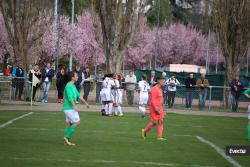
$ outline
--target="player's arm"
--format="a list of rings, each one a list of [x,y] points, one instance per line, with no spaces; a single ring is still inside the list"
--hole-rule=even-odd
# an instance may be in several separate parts
[[[89,107],[89,105],[85,99],[81,96],[78,98],[85,104],[88,109]]]
[[[250,94],[250,88],[246,90],[242,93],[248,98],[250,98],[249,92]]]

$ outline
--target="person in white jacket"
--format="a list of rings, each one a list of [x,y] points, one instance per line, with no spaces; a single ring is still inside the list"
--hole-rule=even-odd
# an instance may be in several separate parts
[[[168,100],[168,107],[171,108],[173,107],[175,99],[176,91],[177,90],[176,86],[180,85],[180,82],[175,78],[174,74],[171,74],[169,79],[167,81],[168,90],[167,88]]]

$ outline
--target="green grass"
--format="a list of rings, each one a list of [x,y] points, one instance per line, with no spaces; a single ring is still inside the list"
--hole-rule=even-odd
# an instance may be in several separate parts
[[[14,166],[23,167],[36,166],[34,167],[51,166],[69,167],[78,166],[91,167],[98,166],[102,167],[149,166],[194,166],[198,165],[203,166],[223,166],[227,167],[231,165],[209,146],[201,142],[192,136],[200,136],[212,142],[224,150],[225,146],[230,145],[250,145],[246,138],[246,132],[247,120],[243,118],[209,117],[207,116],[188,116],[172,114],[168,114],[165,123],[165,129],[164,134],[167,139],[167,142],[160,142],[156,140],[156,128],[152,129],[145,141],[141,139],[140,131],[148,122],[150,118],[142,119],[135,113],[125,113],[125,117],[101,117],[97,112],[80,112],[81,124],[76,130],[72,140],[78,145],[74,147],[65,146],[62,141],[64,124],[64,114],[61,112],[34,112],[33,114],[16,121],[0,130],[1,135],[0,140],[0,163],[2,167]],[[0,125],[28,112],[12,111],[0,112]],[[249,166],[250,157],[232,157],[243,166]],[[191,137],[182,135],[192,135]],[[148,162],[154,162],[149,165]]]

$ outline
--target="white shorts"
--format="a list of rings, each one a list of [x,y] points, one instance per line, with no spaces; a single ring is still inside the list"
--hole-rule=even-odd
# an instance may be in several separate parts
[[[139,101],[139,105],[148,104],[148,101],[149,95],[147,94],[142,93],[144,94],[140,94]]]
[[[64,110],[65,115],[66,119],[66,122],[75,123],[75,122],[79,122],[80,120],[79,113],[74,110]]]
[[[100,97],[102,102],[105,101],[111,101],[112,99],[110,91],[102,90],[100,93]]]

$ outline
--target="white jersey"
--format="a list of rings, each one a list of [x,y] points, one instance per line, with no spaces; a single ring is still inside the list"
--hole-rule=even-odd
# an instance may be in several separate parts
[[[119,89],[112,89],[111,93],[112,95],[112,101],[115,103],[120,103],[120,105],[122,101],[121,97],[122,99],[122,93],[121,89],[118,88],[120,88],[120,84],[118,80],[114,80],[115,87]]]
[[[141,81],[139,81],[138,86],[140,92],[140,96],[142,94],[148,94],[148,92],[150,89],[150,87],[148,83],[146,82],[148,81],[143,80]]]
[[[148,83],[146,82],[148,81],[143,80],[141,81],[139,81],[138,86],[140,93],[139,100],[139,104],[146,104],[148,103],[148,99],[149,97],[148,92],[150,89],[150,87]]]
[[[114,80],[108,77],[106,77],[103,82],[103,87],[100,94],[102,102],[103,101],[110,101],[112,100],[111,95],[111,89],[114,85],[115,86]]]

